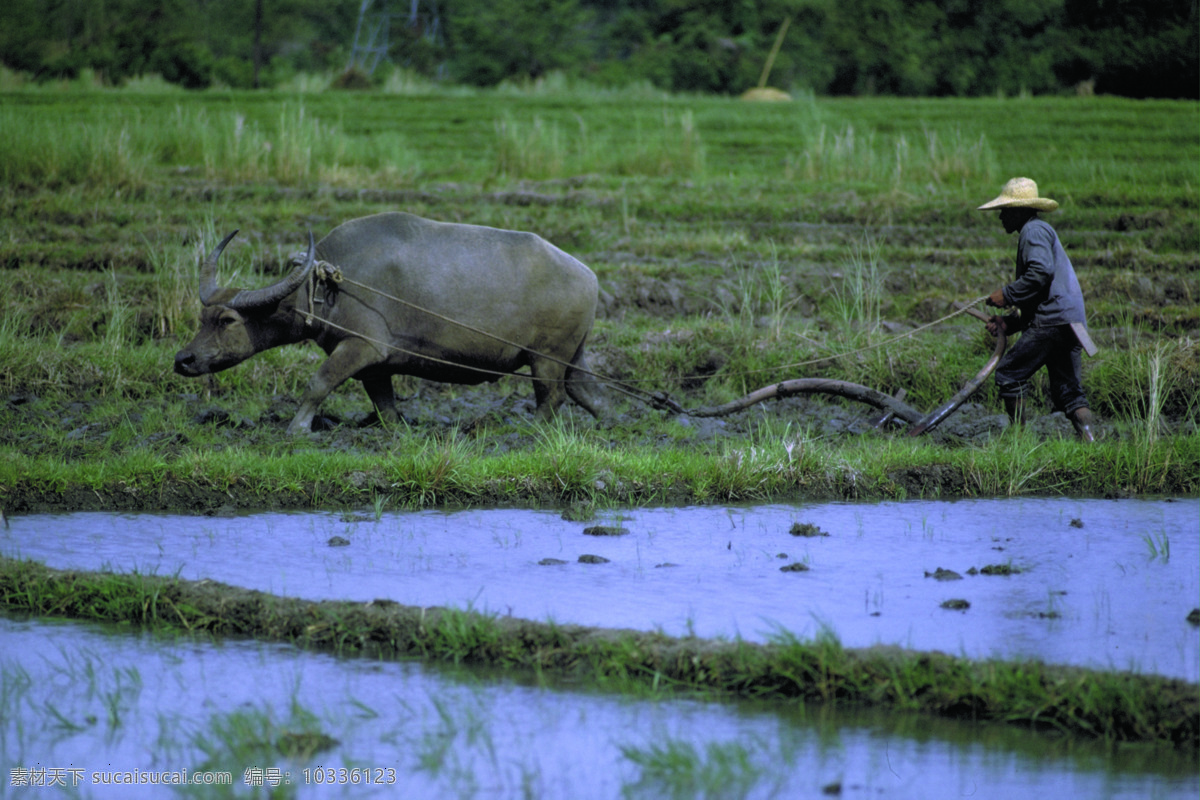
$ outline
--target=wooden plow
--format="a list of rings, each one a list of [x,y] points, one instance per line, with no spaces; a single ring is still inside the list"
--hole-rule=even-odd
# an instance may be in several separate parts
[[[997,329],[995,350],[984,366],[949,400],[930,413],[925,414],[903,402],[904,390],[893,396],[868,387],[845,381],[817,378],[808,378],[788,380],[758,389],[736,400],[717,406],[684,409],[662,393],[654,395],[654,405],[696,417],[716,417],[731,414],[770,399],[817,393],[835,395],[871,405],[886,413],[874,423],[877,428],[893,417],[911,423],[905,435],[915,437],[931,431],[956,411],[983,383],[995,369],[1008,344],[1003,329]],[[974,308],[960,306],[961,310],[987,322],[991,318]]]

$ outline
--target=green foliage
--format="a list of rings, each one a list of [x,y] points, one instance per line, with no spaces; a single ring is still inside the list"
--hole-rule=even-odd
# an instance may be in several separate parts
[[[588,53],[583,32],[589,27],[590,15],[577,0],[463,0],[451,6],[447,21],[448,36],[453,57],[451,61],[452,74],[462,82],[482,86],[494,85],[506,79],[534,79],[553,69],[577,73],[582,70]]]
[[[480,86],[536,81],[555,71],[607,85],[650,84],[670,91],[737,94],[756,85],[782,23],[791,20],[768,81],[789,91],[839,95],[978,96],[1082,91],[1145,97],[1197,97],[1200,41],[1195,1],[1077,0],[983,2],[979,0],[759,0],[742,3],[681,3],[670,0],[465,0],[431,9],[422,4],[416,24],[400,17],[391,22],[390,62],[428,77]],[[359,3],[354,0],[298,0],[262,4],[263,17],[255,18],[256,3],[233,0],[199,2],[132,0],[56,4],[49,13],[35,0],[11,0],[0,35],[0,63],[43,80],[93,76],[104,85],[119,85],[151,73],[186,88],[280,86],[302,72],[341,73],[357,30]]]
[[[740,742],[710,742],[702,750],[687,740],[672,738],[643,746],[621,745],[622,756],[641,770],[639,780],[631,788],[638,790],[633,796],[641,795],[674,798],[697,797],[746,797],[768,767],[756,762],[754,757],[765,743],[757,742],[753,750]]]
[[[544,179],[599,172],[623,176],[686,176],[700,174],[704,165],[704,147],[692,113],[688,111],[676,113],[666,109],[652,116],[633,115],[625,131],[591,132],[582,117],[577,117],[570,130],[536,116],[527,124],[507,113],[496,123],[496,174],[509,178]]]

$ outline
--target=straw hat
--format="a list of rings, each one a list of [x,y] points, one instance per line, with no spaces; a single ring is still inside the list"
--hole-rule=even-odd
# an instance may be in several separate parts
[[[999,196],[992,200],[978,207],[978,210],[985,210],[1005,208],[1029,208],[1041,211],[1052,211],[1058,208],[1059,204],[1052,199],[1039,197],[1037,185],[1033,180],[1021,176],[1010,180],[1004,185]]]

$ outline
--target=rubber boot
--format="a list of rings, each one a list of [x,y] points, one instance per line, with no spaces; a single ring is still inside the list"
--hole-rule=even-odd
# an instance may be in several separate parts
[[[1095,440],[1092,428],[1094,421],[1094,416],[1088,407],[1081,407],[1074,410],[1068,415],[1081,441],[1087,443],[1094,443]]]
[[[1004,400],[1006,411],[1013,425],[1023,425],[1025,422],[1025,397],[1005,397]]]

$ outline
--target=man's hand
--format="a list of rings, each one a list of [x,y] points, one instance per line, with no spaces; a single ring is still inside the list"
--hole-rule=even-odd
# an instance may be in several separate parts
[[[1008,304],[1004,296],[1003,289],[1001,288],[994,291],[985,301],[986,305],[1004,309]]]
[[[1008,332],[1006,323],[1003,317],[997,315],[991,317],[986,324],[986,328],[989,334],[996,336],[999,330],[1007,335]]]

